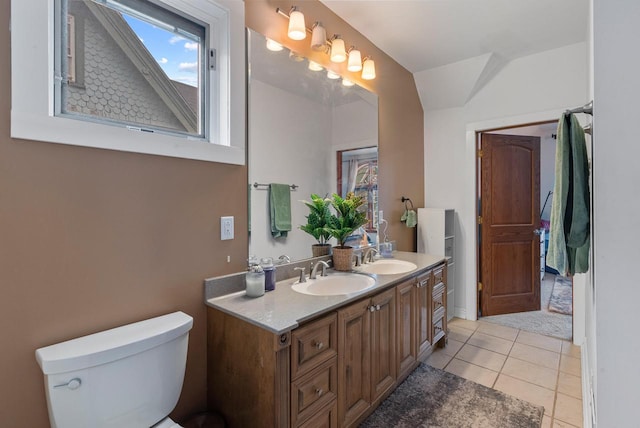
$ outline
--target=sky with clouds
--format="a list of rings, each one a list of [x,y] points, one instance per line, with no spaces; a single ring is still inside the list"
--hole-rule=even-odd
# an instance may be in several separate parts
[[[123,14],[124,18],[170,79],[194,86],[198,85],[198,53],[199,43],[161,28],[157,27],[133,17]]]

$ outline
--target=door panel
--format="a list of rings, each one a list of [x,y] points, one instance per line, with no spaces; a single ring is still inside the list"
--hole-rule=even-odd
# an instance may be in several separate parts
[[[398,318],[397,332],[398,342],[397,356],[398,360],[398,377],[401,377],[409,371],[413,366],[417,358],[416,339],[416,328],[417,324],[416,315],[416,284],[415,280],[411,280],[397,286],[396,291]]]
[[[482,155],[480,160],[481,168],[481,249],[480,254],[482,291],[481,298],[483,316],[536,310],[540,310],[540,252],[539,236],[535,232],[540,226],[540,139],[536,137],[489,134],[481,134]]]
[[[373,402],[391,387],[392,387],[396,379],[396,326],[395,322],[396,318],[396,312],[395,289],[391,289],[372,298],[372,304],[375,308],[375,311],[371,312],[372,319],[371,324],[371,379],[372,383],[371,390],[372,394],[371,401]]]

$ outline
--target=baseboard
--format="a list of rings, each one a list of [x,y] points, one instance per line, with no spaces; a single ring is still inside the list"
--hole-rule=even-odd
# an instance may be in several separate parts
[[[589,367],[589,358],[586,337],[581,346],[581,368],[583,408],[583,428],[596,428],[595,397],[593,391],[592,376],[591,378]]]
[[[466,319],[466,309],[464,308],[458,307],[454,307],[454,317],[460,318],[462,319]]]

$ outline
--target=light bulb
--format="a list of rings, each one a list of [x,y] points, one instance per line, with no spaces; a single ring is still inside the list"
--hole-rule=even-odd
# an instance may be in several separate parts
[[[362,70],[362,65],[361,52],[358,50],[352,47],[348,54],[348,68],[347,66],[348,71],[355,72]]]
[[[304,15],[299,10],[294,10],[290,12],[289,20],[288,35],[290,39],[297,40],[302,40],[306,38],[306,28],[304,19]]]
[[[338,35],[332,41],[331,47],[330,60],[335,63],[341,63],[345,61],[347,57],[346,54],[344,40],[340,39]]]
[[[311,46],[312,50],[317,51],[324,51],[326,48],[326,31],[320,22],[316,22],[313,28],[312,35]]]
[[[309,60],[309,62],[308,69],[314,71],[319,71],[323,70],[323,67],[319,64],[313,61]]]
[[[328,70],[327,73],[327,77],[332,80],[340,78],[340,75],[330,70]]]
[[[268,50],[276,52],[281,51],[283,50],[283,46],[280,44],[271,39],[267,38],[266,42],[266,46]]]
[[[342,81],[342,85],[346,87],[349,87],[354,86],[354,82],[353,82],[350,80],[343,78]]]
[[[373,60],[369,58],[368,58],[364,60],[361,78],[367,80],[371,80],[376,78],[375,64]]]

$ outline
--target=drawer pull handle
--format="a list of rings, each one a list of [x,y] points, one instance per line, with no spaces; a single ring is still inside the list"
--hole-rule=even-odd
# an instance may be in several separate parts
[[[324,392],[323,389],[319,388],[317,388],[316,387],[315,392],[318,397],[322,396]]]
[[[322,342],[316,342],[314,346],[315,346],[316,349],[320,350],[324,347],[324,343]]]

